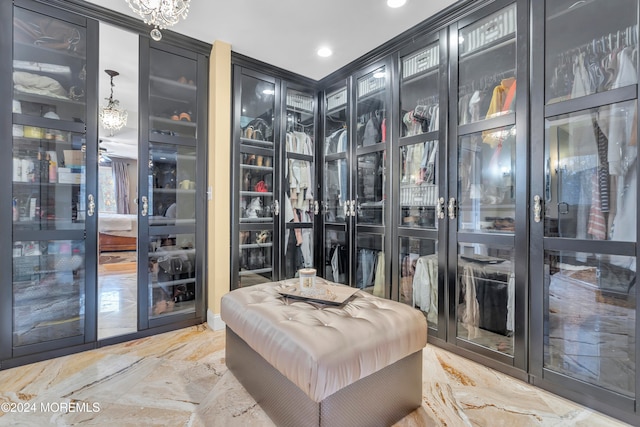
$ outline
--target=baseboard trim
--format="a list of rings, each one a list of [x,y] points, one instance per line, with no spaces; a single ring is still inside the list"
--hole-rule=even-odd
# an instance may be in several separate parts
[[[224,321],[223,322],[219,314],[214,314],[209,308],[207,311],[207,323],[208,327],[214,331],[219,331],[225,329],[226,325]]]

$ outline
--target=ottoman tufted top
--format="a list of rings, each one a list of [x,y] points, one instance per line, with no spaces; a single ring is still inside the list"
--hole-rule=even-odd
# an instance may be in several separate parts
[[[427,338],[427,326],[425,316],[416,309],[401,303],[376,297],[359,290],[350,301],[340,307],[320,305],[283,297],[278,293],[299,280],[293,279],[287,281],[267,283],[235,290],[223,296],[221,304],[221,317],[228,327],[232,330],[267,361],[301,389],[315,402],[319,402],[342,388],[395,362],[423,348]],[[323,279],[317,278],[318,283],[324,283]]]

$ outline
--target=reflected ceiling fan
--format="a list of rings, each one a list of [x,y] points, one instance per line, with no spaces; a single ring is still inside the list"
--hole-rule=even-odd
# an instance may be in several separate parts
[[[111,159],[108,154],[108,150],[102,144],[104,139],[100,139],[99,142],[98,150],[99,158],[99,163],[102,164],[111,163]]]

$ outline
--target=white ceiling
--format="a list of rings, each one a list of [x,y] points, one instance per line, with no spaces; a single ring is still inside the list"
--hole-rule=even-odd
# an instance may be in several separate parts
[[[235,0],[231,1],[213,0],[192,0],[187,19],[178,23],[171,30],[208,43],[220,40],[230,43],[233,51],[316,80],[321,79],[419,23],[455,2],[457,0],[407,0],[406,6],[396,9],[389,8],[384,0]],[[136,17],[125,0],[86,0],[103,7]],[[318,57],[315,50],[324,45],[328,46],[335,52],[330,58]]]
[[[233,51],[318,81],[452,4],[457,0],[407,0],[406,5],[398,9],[389,8],[384,0],[236,0],[232,1],[210,0],[192,0],[187,19],[177,24],[172,30],[208,43],[220,40],[230,43]],[[118,71],[120,75],[114,78],[114,98],[120,100],[120,107],[126,109],[129,115],[127,126],[111,134],[99,126],[100,145],[112,157],[137,158],[138,62],[137,34],[101,22],[100,29],[100,87],[99,100],[101,107],[109,96],[109,76],[101,70],[110,69]],[[101,6],[131,16],[137,17],[124,0],[86,0]],[[330,58],[317,57],[316,50],[323,45],[330,46],[334,53]]]

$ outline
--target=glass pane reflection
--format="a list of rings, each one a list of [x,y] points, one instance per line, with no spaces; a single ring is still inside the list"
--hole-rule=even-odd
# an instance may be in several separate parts
[[[338,283],[346,284],[349,277],[348,271],[349,259],[349,255],[347,245],[347,237],[344,231],[327,230],[325,233],[325,266],[324,277],[329,280]]]
[[[430,327],[437,328],[438,316],[438,244],[436,240],[403,237],[399,239],[400,247],[399,263],[400,267],[400,302],[411,305],[419,309],[425,313]]]
[[[356,287],[361,289],[376,296],[385,297],[385,269],[384,246],[384,236],[382,235],[367,233],[358,233],[356,240]]]
[[[14,19],[13,104],[14,113],[85,123],[86,117],[85,97],[86,85],[86,29],[67,22],[16,7]]]
[[[346,159],[341,159],[325,163],[324,186],[324,208],[326,222],[343,222],[348,215],[347,194],[347,186],[348,172]]]
[[[495,117],[513,112],[515,108],[516,78],[516,7],[515,3],[482,20],[472,24],[460,30],[459,35],[459,125],[466,124]]]
[[[253,154],[243,153],[240,168],[240,223],[250,223],[273,222],[273,202],[274,198],[273,179],[273,157]]]
[[[554,0],[545,2],[546,26],[545,25],[546,102],[552,103],[635,84],[637,80],[637,48],[638,38],[637,17],[638,3],[634,0],[617,0],[613,8],[611,1],[599,0],[577,2],[573,0]],[[580,31],[567,31],[568,28],[573,28],[580,22]]]
[[[461,338],[502,353],[514,355],[514,343],[513,336],[515,317],[515,286],[514,255],[513,248],[504,246],[469,243],[459,243],[457,284],[458,288],[457,323],[457,336]]]
[[[386,151],[382,151],[358,156],[357,181],[357,222],[360,224],[367,224],[384,225],[384,212],[386,201],[385,188],[385,166],[384,166]]]
[[[416,135],[426,132],[439,130],[439,44],[436,42],[421,50],[402,59],[402,68],[401,93],[400,97],[401,105],[400,128],[402,137]]]
[[[150,128],[153,134],[178,136],[190,138],[196,138],[197,124],[197,104],[196,99],[197,65],[196,61],[156,49],[150,49],[150,73],[149,88]]]
[[[563,251],[548,251],[545,255],[544,299],[545,311],[544,367],[548,369],[631,397],[635,396],[636,298],[636,265],[633,257]]]
[[[356,107],[356,113],[358,118],[357,131],[357,147],[374,145],[386,141],[385,101],[386,97],[385,91],[387,74],[384,66],[377,70],[359,79],[357,83],[357,95],[358,101]]]
[[[401,147],[401,157],[402,161],[401,168],[400,193],[401,220],[400,225],[404,227],[417,227],[436,228],[437,226],[435,210],[438,196],[437,173],[436,169],[437,163],[438,141],[428,141]]]
[[[326,107],[327,105],[325,134],[326,136],[325,140],[324,155],[346,152],[348,144],[347,119],[347,92],[345,87],[327,96]]]
[[[85,138],[82,134],[28,126],[24,126],[25,135],[13,138],[13,221],[14,229],[26,230],[65,229],[83,229],[85,218],[85,185],[86,173]]]
[[[458,220],[459,230],[467,232],[486,232],[513,233],[515,229],[515,127],[504,127],[476,133],[461,137],[459,144],[459,169],[458,186],[460,206]]]
[[[240,252],[239,269],[239,280],[238,287],[242,287],[251,286],[256,284],[269,282],[273,280],[273,246],[272,233],[268,230],[261,230],[257,231],[239,231],[239,248]]]
[[[545,235],[583,239],[628,241],[635,239],[636,221],[637,179],[636,175],[637,137],[634,127],[636,120],[635,100],[548,119],[546,123],[545,154],[547,161],[545,168]]]
[[[195,234],[178,234],[170,235],[150,236],[149,241],[149,292],[150,298],[149,317],[154,318],[179,313],[195,312],[196,285],[195,281],[196,269]]]
[[[148,213],[150,226],[195,224],[196,174],[196,148],[192,147],[155,143],[149,143],[149,188]]]
[[[84,335],[84,321],[85,248],[84,241],[62,240],[52,240],[50,241],[14,241],[13,246],[13,343],[16,347],[75,336]]]
[[[274,137],[273,126],[275,102],[275,85],[266,81],[260,80],[250,76],[242,75],[242,91],[241,108],[242,112],[240,120],[242,144],[266,147],[273,146]]]

